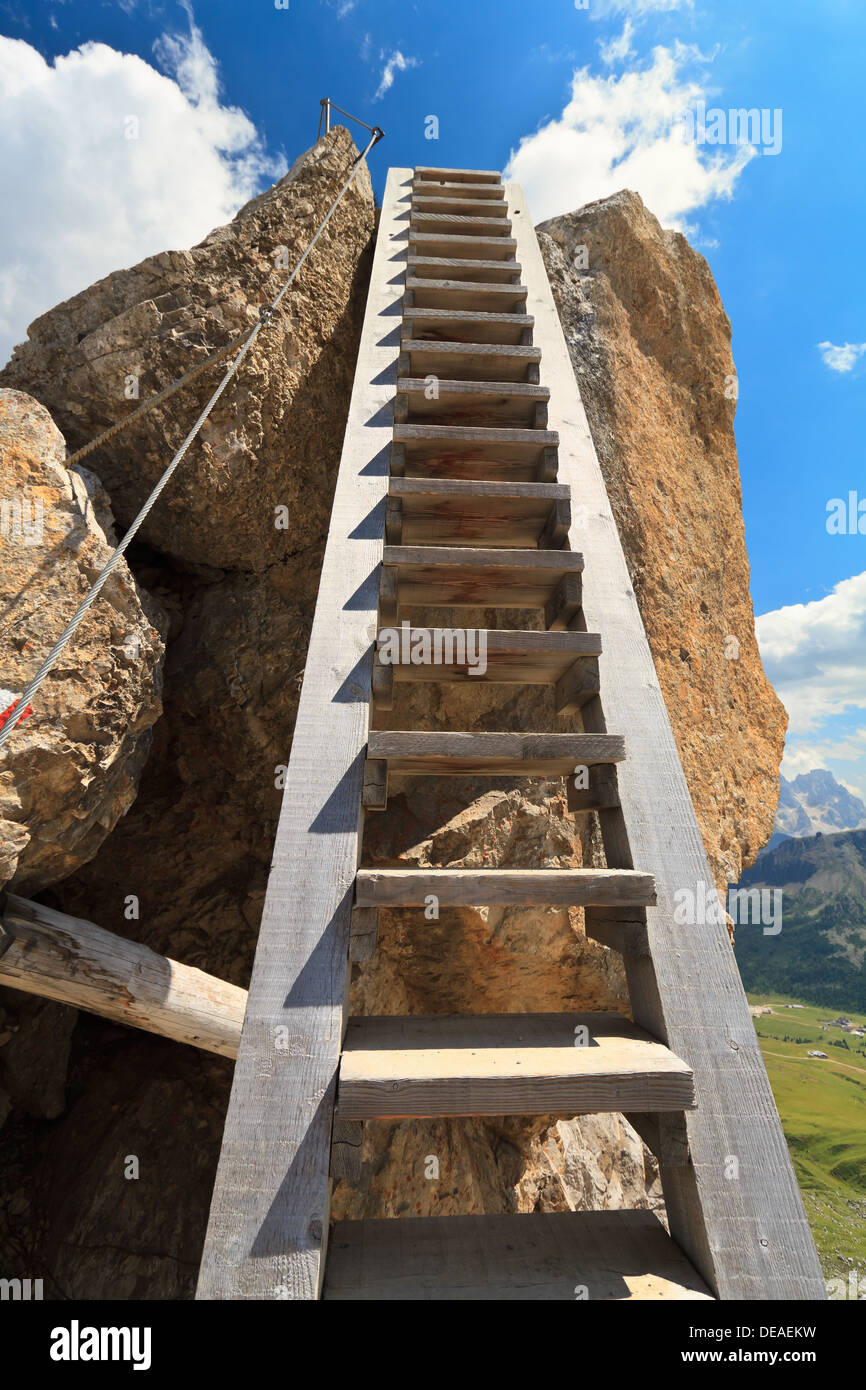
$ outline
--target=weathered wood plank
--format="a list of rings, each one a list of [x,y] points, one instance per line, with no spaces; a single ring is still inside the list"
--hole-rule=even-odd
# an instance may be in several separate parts
[[[360,869],[356,881],[356,900],[359,906],[421,907],[432,894],[442,906],[467,905],[507,906],[536,905],[567,906],[613,905],[647,906],[656,900],[652,876],[634,870],[572,869],[528,870]]]
[[[429,181],[414,179],[411,186],[411,192],[413,199],[420,197],[453,198],[463,198],[475,200],[482,200],[488,204],[500,202],[505,203],[505,190],[501,183],[493,184],[438,181],[432,187]]]
[[[336,1301],[566,1301],[573,1305],[577,1297],[591,1301],[707,1301],[713,1296],[652,1211],[607,1211],[492,1215],[339,1222],[334,1229],[324,1299]]]
[[[394,415],[397,423],[469,424],[475,427],[498,428],[536,428],[537,408],[547,406],[549,393],[545,387],[529,383],[483,382],[437,380],[433,396],[428,378],[401,377],[398,383],[398,412]],[[399,414],[399,404],[405,402],[405,414]]]
[[[532,316],[517,312],[504,312],[490,309],[482,310],[428,308],[413,306],[404,307],[402,337],[407,341],[457,341],[498,345],[516,345],[527,344],[526,331],[532,329]]]
[[[473,381],[502,380],[525,381],[531,368],[537,368],[541,360],[540,350],[533,345],[465,342],[454,340],[403,339],[401,345],[401,374],[428,375]]]
[[[413,295],[415,307],[444,308],[522,313],[527,293],[525,286],[515,284],[442,278],[432,279],[419,276],[408,276],[406,282],[406,292]]]
[[[398,476],[461,476],[457,470],[477,469],[481,481],[555,481],[556,475],[557,443],[550,440],[551,431],[531,428],[495,428],[471,425],[449,426],[421,420],[418,424],[399,423],[394,426],[399,435],[392,446],[392,474]],[[439,433],[450,428],[452,433]],[[552,458],[553,468],[548,467]]]
[[[692,1166],[661,1169],[671,1232],[715,1291],[725,1299],[824,1299],[827,1293],[724,923],[692,926],[675,921],[678,889],[712,891],[712,878],[561,327],[528,210],[518,185],[506,187],[529,290],[527,308],[536,318],[535,338],[543,353],[545,381],[551,390],[550,422],[561,434],[559,475],[586,507],[579,525],[572,525],[571,542],[587,554],[583,607],[587,627],[603,632],[605,653],[599,660],[604,717],[596,701],[584,707],[584,726],[599,731],[607,725],[628,731],[629,759],[618,771],[621,810],[601,813],[608,864],[653,872],[658,890],[658,907],[647,909],[651,959],[626,961],[634,1016],[688,1062],[694,1070],[698,1108],[687,1117]],[[729,1180],[729,1156],[739,1159],[739,1179]]]
[[[393,330],[404,290],[399,278],[405,241],[401,236],[412,171],[394,168],[388,175],[344,444],[239,1055],[237,1060],[199,1281],[198,1298],[316,1298],[320,1287],[327,1230],[332,1110],[341,1041],[354,877],[357,866],[373,654],[370,633],[377,610],[382,530],[369,522],[383,514],[399,348]]]
[[[545,609],[553,600],[564,576],[580,577],[584,557],[573,551],[512,550],[507,548],[478,549],[466,547],[385,546],[383,574],[396,573],[396,598],[393,612],[399,604],[459,607],[484,607]],[[549,612],[550,622],[558,627],[567,627],[566,616],[570,610],[555,603]],[[391,625],[390,618],[386,618],[383,608],[382,625]]]
[[[337,1112],[339,1119],[562,1113],[567,1115],[637,1109],[642,1112],[681,1111],[693,1105],[693,1084],[688,1067],[648,1033],[617,1014],[511,1014],[501,1015],[369,1016],[349,1019],[339,1076]]]
[[[498,237],[511,237],[511,222],[507,215],[503,218],[451,212],[428,212],[412,210],[410,216],[410,227],[420,232],[446,236],[452,233],[461,236],[480,236],[486,239]]]
[[[456,196],[453,190],[449,192],[440,188],[431,194],[420,189],[412,191],[411,212],[449,213],[472,217],[482,217],[488,219],[507,219],[509,215],[508,205],[503,195],[498,198],[479,198],[472,194]]]
[[[378,909],[371,906],[356,905],[352,911],[349,953],[350,962],[357,963],[372,959],[375,955],[378,937]]]
[[[410,252],[407,263],[409,277],[439,279],[444,276],[470,284],[477,282],[497,282],[507,284],[519,282],[522,266],[514,261],[497,261],[460,257],[442,257]]]
[[[444,168],[432,166],[416,166],[412,184],[444,183],[490,185],[502,186],[501,172],[496,171],[488,171]]]
[[[334,1181],[345,1180],[357,1185],[361,1177],[361,1157],[364,1130],[363,1121],[358,1121],[335,1118],[332,1136],[330,1175]]]
[[[559,503],[568,508],[568,489],[559,484],[522,483],[440,479],[399,478],[392,478],[389,490],[389,502],[399,503],[400,525],[393,530],[386,525],[386,539],[389,544],[501,547],[538,547],[544,538],[546,549],[554,548],[550,543],[560,532],[551,523]]]
[[[387,761],[389,775],[466,775],[567,777],[579,766],[622,761],[625,756],[625,741],[621,736],[609,734],[549,734],[498,732],[481,733],[406,731],[371,732],[368,744],[368,758]]]
[[[227,1057],[236,1057],[247,998],[245,989],[159,954],[144,945],[109,932],[92,923],[10,894],[2,918],[8,941],[7,949],[0,954],[0,985],[51,999],[114,1021]]]
[[[444,232],[422,232],[410,228],[408,235],[409,246],[416,254],[437,257],[513,261],[517,244],[512,236],[466,235]]]
[[[555,431],[530,429],[473,427],[462,425],[451,426],[422,423],[418,424],[394,424],[394,439],[407,445],[427,441],[438,444],[466,443],[476,445],[487,445],[496,450],[509,445],[525,445],[531,450],[558,446],[559,438]],[[571,495],[567,491],[563,496]]]
[[[374,672],[374,700],[378,708],[389,709],[393,706],[393,684],[428,682],[537,685],[558,685],[565,675],[579,670],[585,673],[582,679],[573,676],[572,697],[576,702],[578,686],[590,692],[598,693],[597,656],[601,649],[600,635],[581,632],[551,632],[492,630],[484,629],[469,638],[463,629],[423,628],[407,624],[400,629],[397,651],[393,638],[380,632],[378,642],[380,649],[388,645],[384,661],[378,656]],[[438,658],[431,664],[422,659],[427,650]],[[484,656],[483,664],[477,657],[482,651]]]

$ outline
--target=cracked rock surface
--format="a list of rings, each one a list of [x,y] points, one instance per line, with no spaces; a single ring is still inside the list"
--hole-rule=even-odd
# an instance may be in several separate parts
[[[71,874],[95,854],[133,802],[151,744],[151,730],[161,713],[164,614],[138,586],[125,560],[120,562],[34,699],[32,713],[20,721],[0,754],[0,882],[27,896]],[[12,705],[39,668],[110,557],[116,543],[108,500],[98,478],[87,469],[66,469],[64,440],[45,408],[22,391],[0,388],[0,615],[0,714]]]

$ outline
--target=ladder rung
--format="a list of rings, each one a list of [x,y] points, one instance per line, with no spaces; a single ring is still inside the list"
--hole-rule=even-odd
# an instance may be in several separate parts
[[[520,313],[414,307],[404,308],[402,335],[405,340],[433,341],[447,340],[504,345],[509,344],[518,345],[524,343],[524,335],[530,332],[534,325],[534,317]]]
[[[413,179],[411,186],[412,197],[470,198],[474,200],[482,200],[488,203],[506,202],[506,191],[503,185],[473,183],[439,182],[432,184],[428,181]]]
[[[513,1014],[498,1015],[370,1016],[349,1018],[341,1059],[336,1112],[340,1120],[392,1117],[428,1118],[437,1116],[576,1114],[631,1110],[647,1113],[688,1110],[694,1106],[693,1078],[689,1067],[652,1036],[618,1014]]]
[[[443,683],[543,685],[553,687],[555,713],[566,713],[582,707],[599,692],[598,658],[602,646],[599,634],[576,631],[556,632],[478,630],[469,634],[455,629],[434,629],[402,624],[395,637],[395,629],[380,631],[373,677],[373,699],[377,709],[392,709],[395,684],[422,683]],[[477,656],[480,650],[485,654],[483,672]],[[432,662],[423,659],[428,651],[434,656]]]
[[[446,424],[450,422],[473,424],[477,427],[532,428],[537,415],[549,402],[550,393],[548,387],[522,382],[484,382],[437,380],[435,398],[430,398],[430,385],[426,378],[401,377],[398,381],[395,414],[398,423],[425,423],[414,420],[410,422],[398,418],[401,408],[415,416],[432,417],[444,414],[448,419],[430,419],[430,423]]]
[[[497,427],[462,425],[441,425],[437,423],[399,423],[394,424],[394,442],[405,446],[407,459],[425,455],[437,455],[458,448],[478,459],[486,458],[491,460],[508,456],[538,463],[545,449],[557,449],[559,442],[558,432],[518,427]]]
[[[435,256],[428,254],[410,253],[407,258],[407,275],[411,277],[439,279],[446,277],[453,280],[461,280],[468,283],[497,281],[503,283],[510,283],[518,280],[522,272],[522,265],[516,261],[502,261]]]
[[[625,744],[622,736],[606,734],[555,734],[438,732],[416,731],[370,732],[368,743],[368,762],[384,762],[388,774],[408,776],[568,777],[579,767],[625,760]]]
[[[539,481],[555,481],[558,474],[558,450],[554,445],[535,449],[526,443],[502,445],[493,450],[484,444],[461,442],[422,440],[392,443],[390,471],[392,477],[407,476],[422,478],[436,477],[467,480],[524,482]]]
[[[460,184],[475,183],[482,185],[488,185],[492,184],[501,186],[501,174],[496,171],[482,171],[458,169],[441,168],[429,166],[417,166],[414,171],[415,182],[427,183],[432,182],[443,182]]]
[[[383,578],[382,625],[392,625],[397,616],[387,611],[388,603],[459,607],[528,608],[545,610],[547,630],[565,629],[580,608],[580,580],[584,562],[581,553],[569,551],[520,550],[406,546],[384,546],[383,570],[393,569],[396,592],[391,600]]]
[[[536,1213],[520,1215],[479,1215],[345,1221],[336,1222],[331,1235],[323,1299],[334,1301],[565,1301],[573,1305],[580,1289],[593,1304],[602,1301],[713,1301],[708,1289],[654,1212],[642,1210]]]
[[[505,199],[477,198],[471,193],[457,194],[454,190],[444,193],[438,188],[432,193],[424,192],[423,185],[418,189],[414,190],[410,207],[410,211],[427,211],[433,213],[478,216],[494,219],[508,219],[509,209]]]
[[[511,223],[508,217],[488,217],[445,212],[429,212],[411,211],[409,226],[416,232],[433,234],[446,237],[451,235],[490,238],[509,237],[511,230]]]
[[[359,907],[403,907],[424,906],[430,895],[434,895],[441,906],[553,906],[644,907],[656,905],[655,885],[653,875],[634,870],[580,868],[576,869],[480,869],[360,869],[356,879],[356,901]]]
[[[464,183],[460,182],[431,182],[414,178],[411,184],[412,196],[463,198],[470,198],[487,202],[504,202],[506,198],[506,190],[503,184]]]
[[[532,345],[470,343],[451,340],[445,341],[405,339],[401,345],[402,350],[398,369],[401,374],[445,377],[453,379],[484,381],[507,380],[526,383],[528,372],[533,369],[537,370],[541,360],[541,352]]]
[[[517,248],[517,241],[509,236],[478,236],[441,232],[424,232],[409,228],[409,245],[415,247],[417,252],[426,256],[449,257],[453,254],[468,259],[477,258],[506,261],[513,258]]]
[[[451,545],[558,548],[566,540],[570,523],[570,489],[563,485],[532,482],[518,483],[396,477],[391,479],[386,513],[386,542],[393,545]]]
[[[481,281],[474,282],[448,278],[432,279],[409,275],[406,280],[406,291],[412,293],[416,307],[455,309],[466,309],[499,310],[507,312],[519,312],[529,294],[524,285]]]

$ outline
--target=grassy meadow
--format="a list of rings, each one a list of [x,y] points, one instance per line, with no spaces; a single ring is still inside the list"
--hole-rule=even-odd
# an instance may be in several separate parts
[[[837,1012],[806,1004],[803,1008],[784,1007],[805,1002],[784,996],[749,994],[749,1004],[769,1006],[774,1013],[753,1019],[826,1278],[848,1276],[853,1264],[866,1280],[866,1039],[857,1039],[837,1028],[823,1028],[819,1025],[836,1017]],[[844,1011],[856,1027],[866,1022],[866,1016]],[[813,1048],[827,1053],[827,1060],[807,1058]],[[848,1047],[835,1046],[844,1039]]]

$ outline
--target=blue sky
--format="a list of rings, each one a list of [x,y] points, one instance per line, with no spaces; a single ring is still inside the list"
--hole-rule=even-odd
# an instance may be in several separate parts
[[[514,168],[538,220],[626,186],[636,188],[665,224],[681,227],[709,261],[731,319],[739,384],[737,428],[754,599],[765,663],[793,718],[786,772],[824,765],[866,797],[866,534],[828,534],[827,507],[832,498],[866,500],[866,282],[862,248],[866,206],[862,104],[866,49],[866,9],[861,0],[713,0],[592,0],[582,9],[571,0],[438,0],[291,0],[285,10],[268,0],[196,0],[192,11],[173,0],[45,0],[39,5],[0,0],[0,49],[0,113],[7,136],[0,159],[4,187],[20,189],[21,201],[0,215],[0,357],[36,314],[110,270],[167,247],[192,244],[280,173],[315,137],[320,98],[326,94],[388,132],[370,161],[378,192],[389,164]],[[779,153],[728,144],[683,147],[678,114],[700,101],[711,111],[745,107],[781,113]],[[131,114],[141,123],[138,140],[123,139],[122,125]],[[439,140],[424,139],[429,115],[439,118]]]

